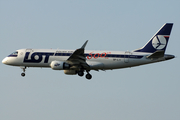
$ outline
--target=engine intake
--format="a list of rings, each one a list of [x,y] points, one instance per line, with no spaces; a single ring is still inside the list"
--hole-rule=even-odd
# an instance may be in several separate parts
[[[63,70],[71,68],[70,67],[70,65],[64,62],[60,61],[52,61],[50,65],[53,70]]]

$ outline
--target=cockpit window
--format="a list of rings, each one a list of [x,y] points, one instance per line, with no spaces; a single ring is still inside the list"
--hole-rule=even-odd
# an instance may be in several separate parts
[[[17,57],[18,53],[18,51],[16,51],[14,52],[7,57]]]

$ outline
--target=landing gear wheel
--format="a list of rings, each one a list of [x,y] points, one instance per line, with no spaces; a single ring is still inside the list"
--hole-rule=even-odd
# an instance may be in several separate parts
[[[25,75],[25,73],[21,73],[21,76],[24,77]]]
[[[82,77],[84,74],[84,72],[83,71],[79,71],[78,74],[78,75]]]
[[[86,77],[89,81],[92,77],[92,75],[88,73],[87,75],[86,73]]]

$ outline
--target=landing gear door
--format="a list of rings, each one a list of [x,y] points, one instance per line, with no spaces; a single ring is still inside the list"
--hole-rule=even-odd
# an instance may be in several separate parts
[[[124,57],[124,61],[125,63],[129,63],[129,56],[132,54],[128,51],[126,51]]]

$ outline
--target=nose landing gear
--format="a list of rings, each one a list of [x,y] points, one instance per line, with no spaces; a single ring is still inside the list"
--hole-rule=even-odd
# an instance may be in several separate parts
[[[25,76],[25,72],[26,66],[24,66],[20,68],[24,70],[23,71],[21,74],[22,78],[23,77]]]
[[[25,75],[25,73],[21,73],[21,76],[24,77]]]

